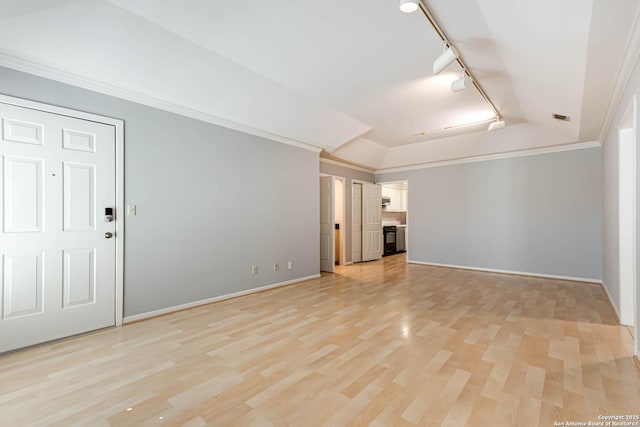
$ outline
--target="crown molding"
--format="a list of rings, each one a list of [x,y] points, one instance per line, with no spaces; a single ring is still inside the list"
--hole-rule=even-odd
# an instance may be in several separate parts
[[[320,162],[350,169],[369,173],[374,174],[376,171],[373,169],[369,169],[349,164],[334,160],[321,157],[320,158]]]
[[[0,66],[12,69],[67,84],[121,99],[144,105],[237,131],[318,153],[323,149],[310,142],[300,141],[277,134],[252,127],[208,113],[199,109],[190,107],[176,100],[147,93],[139,89],[132,89],[84,77],[77,74],[62,70],[30,60],[0,52]]]
[[[614,85],[609,101],[602,128],[598,140],[604,143],[626,88],[632,75],[634,69],[640,55],[640,7],[637,12],[633,23],[631,32],[626,44],[625,51]]]
[[[375,174],[399,172],[446,166],[495,160],[522,157],[575,150],[601,147],[600,143],[596,141],[561,145],[531,149],[472,157],[425,163],[400,167],[387,168],[376,170]]]

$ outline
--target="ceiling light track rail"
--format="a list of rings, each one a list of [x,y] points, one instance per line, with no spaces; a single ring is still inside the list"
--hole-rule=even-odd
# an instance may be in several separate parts
[[[503,118],[501,114],[482,88],[458,54],[456,60],[465,73],[471,80],[475,88],[495,113],[497,121],[502,121]],[[444,43],[446,48],[450,48],[453,47],[448,38],[426,6],[423,0],[419,0],[418,5],[423,14]]]

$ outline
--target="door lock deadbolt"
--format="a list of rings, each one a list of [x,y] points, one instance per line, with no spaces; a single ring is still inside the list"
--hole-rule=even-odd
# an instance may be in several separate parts
[[[108,223],[113,221],[114,219],[113,208],[109,207],[108,206],[105,210],[104,221]]]

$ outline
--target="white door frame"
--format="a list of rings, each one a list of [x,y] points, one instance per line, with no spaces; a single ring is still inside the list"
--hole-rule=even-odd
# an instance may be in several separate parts
[[[619,269],[620,303],[620,323],[634,327],[636,323],[636,233],[636,158],[635,153],[636,149],[635,96],[625,113],[618,131],[618,211]]]
[[[352,251],[351,255],[352,259],[352,263],[362,262],[362,217],[363,213],[362,206],[362,186],[364,181],[359,180],[355,179],[351,179],[351,226],[350,224],[351,232],[351,247]],[[356,233],[356,224],[354,220],[359,216],[360,221],[359,225],[360,227],[359,231],[360,237],[360,258],[356,260],[354,244],[354,233]],[[354,192],[353,191],[354,185],[360,185],[360,208],[359,212],[355,212],[354,208],[353,199]]]
[[[640,123],[638,104],[638,97],[634,93],[630,107],[632,116],[632,123],[633,133],[632,140],[635,147],[635,152],[634,167],[636,178],[635,186],[633,211],[634,217],[634,247],[633,261],[634,277],[634,325],[633,329],[634,333],[634,343],[636,356],[640,359],[640,274],[638,257],[640,254],[639,246],[640,238],[640,172],[639,168],[640,164],[640,145],[638,127]]]
[[[620,299],[619,303],[620,311],[620,324],[635,327],[635,321],[636,255],[636,236],[635,227],[636,213],[635,188],[636,184],[635,169],[635,141],[633,135],[633,127],[619,128],[619,140],[618,189],[619,193],[618,206],[618,214],[619,271]]]
[[[340,234],[340,255],[338,261],[340,266],[344,266],[346,263],[346,241],[347,237],[346,230],[346,195],[347,191],[346,184],[346,177],[334,176],[335,181],[340,181],[342,184],[342,199],[340,202],[342,206],[342,218],[335,218],[336,222],[339,220],[341,225]]]
[[[70,109],[32,101],[0,94],[0,103],[81,119],[114,126],[116,139],[115,143],[116,153],[116,204],[115,208],[116,218],[115,223],[116,267],[115,276],[116,280],[115,287],[115,326],[121,326],[123,322],[123,299],[124,277],[123,273],[124,259],[124,218],[125,214],[124,203],[124,121],[116,119]]]
[[[320,271],[334,273],[335,269],[335,176],[321,173],[319,179],[319,192],[320,196],[319,205],[320,212],[319,219],[319,236],[320,242],[319,263]],[[323,194],[328,194],[323,192],[323,179],[330,178],[329,200],[323,203]],[[327,222],[323,222],[323,214],[327,212],[331,216],[332,220]],[[323,244],[323,237],[328,235],[329,243]],[[325,247],[329,252],[326,257],[323,254],[323,247]]]

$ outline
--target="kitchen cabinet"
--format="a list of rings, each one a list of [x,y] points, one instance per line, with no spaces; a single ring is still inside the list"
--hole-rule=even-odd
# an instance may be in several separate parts
[[[391,211],[399,211],[401,206],[400,205],[399,194],[399,190],[395,189],[390,189],[391,204],[389,208],[390,208]]]
[[[390,198],[390,205],[385,208],[385,212],[406,212],[407,200],[407,190],[401,189],[397,189],[386,187],[382,187],[382,195]]]

